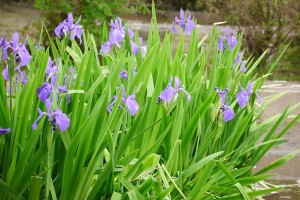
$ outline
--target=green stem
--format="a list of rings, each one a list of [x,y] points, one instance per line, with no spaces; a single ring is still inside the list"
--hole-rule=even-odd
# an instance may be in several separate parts
[[[51,153],[53,137],[54,132],[52,126],[49,126],[50,130],[48,133],[49,133],[47,137],[47,147],[48,151],[47,162],[47,166],[46,183],[46,199],[49,199],[49,195],[51,183],[52,179],[51,180],[51,175],[52,169],[51,171],[52,165],[51,167],[52,163],[52,155]]]

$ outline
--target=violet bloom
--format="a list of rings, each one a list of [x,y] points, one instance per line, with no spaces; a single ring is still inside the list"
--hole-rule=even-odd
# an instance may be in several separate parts
[[[130,42],[131,46],[131,49],[134,55],[135,55],[140,51],[140,47],[134,42],[132,41]]]
[[[58,89],[59,93],[67,93],[68,91],[66,87],[66,85],[62,86],[58,86]]]
[[[123,78],[127,80],[128,78],[128,72],[127,71],[123,69],[120,74],[120,78]]]
[[[52,123],[54,131],[58,125],[61,132],[62,130],[62,132],[68,129],[70,124],[70,120],[65,113],[64,113],[59,109],[57,109],[52,115]]]
[[[228,88],[224,88],[226,89],[223,91],[216,87],[213,89],[217,91],[219,96],[221,100],[221,103],[224,104],[226,99],[226,95],[228,92],[229,91]]]
[[[11,132],[11,128],[1,128],[0,126],[0,134],[4,134],[3,135],[9,132]]]
[[[100,53],[101,55],[108,54],[110,52],[111,48],[111,43],[110,42],[106,42],[101,46]]]
[[[12,41],[8,43],[4,44],[4,46],[2,49],[3,56],[2,59],[4,60],[8,58],[8,50],[11,49],[13,54],[15,55],[15,61],[18,65],[17,67],[18,69],[23,66],[27,65],[30,61],[31,60],[31,56],[25,46],[26,40],[24,44],[20,43],[19,42],[19,34],[16,32],[15,32],[12,37]]]
[[[34,121],[34,123],[32,125],[32,129],[35,130],[36,130],[37,126],[37,124],[41,118],[45,115],[49,116],[49,114],[45,112],[44,111],[43,113],[39,107],[38,110],[39,115],[36,121]]]
[[[131,116],[135,115],[139,109],[139,105],[137,103],[135,99],[135,94],[133,94],[129,96],[126,99],[126,95],[124,87],[122,87],[122,100],[126,107],[129,109]]]
[[[7,43],[6,37],[6,33],[4,36],[0,41],[0,48],[2,48],[6,46],[8,42]]]
[[[224,121],[227,122],[233,119],[235,115],[234,110],[230,107],[228,103],[227,104],[222,106],[221,109],[222,113],[223,111],[224,117]]]
[[[9,78],[8,66],[6,62],[6,67],[2,72],[2,74],[4,78],[4,80],[9,81],[10,77]]]
[[[227,48],[226,47],[224,44],[224,37],[223,36],[219,36],[218,45],[218,49],[219,51],[223,51]]]
[[[230,47],[231,52],[236,46],[238,42],[238,41],[234,35],[231,36],[230,34],[230,30],[228,29],[225,30],[226,35],[226,39]]]
[[[195,27],[195,23],[192,19],[191,21],[191,15],[189,11],[187,11],[187,18],[185,18],[185,14],[183,10],[181,8],[180,13],[180,19],[177,17],[175,18],[174,23],[172,27],[172,32],[176,34],[177,32],[176,28],[175,30],[175,25],[179,25],[181,28],[185,30],[185,34],[189,36]]]
[[[42,112],[38,107],[39,116],[36,121],[32,124],[32,129],[35,130],[36,130],[37,126],[37,124],[41,118],[45,115],[48,116],[49,122],[50,120],[53,127],[53,131],[54,130],[59,126],[60,131],[64,131],[67,130],[70,124],[70,120],[67,116],[67,115],[63,113],[60,109],[58,109],[52,113],[51,114],[50,108],[46,108],[48,109],[48,113],[44,112]],[[47,106],[45,107],[49,107],[49,105],[45,105]],[[47,102],[45,103],[47,104]]]
[[[111,20],[111,27],[112,27],[109,34],[109,40],[110,44],[116,44],[119,48],[119,43],[121,43],[125,37],[126,31],[125,32],[125,27],[122,26],[122,22],[120,18],[118,17],[115,21]]]
[[[41,87],[36,90],[36,92],[38,96],[39,99],[43,102],[47,99],[48,99],[52,91],[52,85],[48,83],[44,83]]]
[[[135,99],[135,94],[129,95],[126,99],[126,95],[124,87],[122,87],[122,97],[121,99],[122,101],[128,109],[129,109],[130,113],[131,116],[135,115],[138,111],[139,110],[139,106]],[[107,107],[107,111],[110,113],[112,112],[112,108],[117,100],[117,96],[114,96],[113,98],[113,102]],[[122,108],[121,106],[118,107]]]
[[[80,41],[80,45],[82,42],[82,38],[81,40],[82,34],[83,33],[82,26],[78,24],[80,23],[81,18],[80,16],[78,20],[74,25],[73,22],[73,17],[72,13],[69,13],[68,16],[68,18],[58,25],[55,30],[55,33],[59,39],[60,38],[65,36],[69,33],[71,34],[70,36],[70,40],[74,40],[76,36]]]
[[[246,66],[246,61],[241,61],[241,62],[240,66],[241,70],[242,73],[246,73],[246,69],[245,64]]]
[[[174,97],[176,99],[178,96],[178,92],[180,91],[184,92],[187,96],[187,102],[189,102],[191,98],[190,94],[183,88],[185,87],[180,88],[180,81],[178,77],[176,75],[175,80],[175,88],[172,87],[173,76],[171,79],[168,85],[165,90],[163,90],[158,98],[158,102],[159,104],[161,100],[163,100],[168,103],[170,103]]]
[[[143,40],[141,36],[140,38],[140,42],[142,54],[142,58],[144,58],[147,52],[147,46],[143,46]]]
[[[241,89],[242,91],[236,94],[238,95],[236,95],[237,101],[238,103],[241,108],[244,108],[248,102],[250,98],[250,96],[252,92],[252,84],[251,80],[248,84],[247,88],[247,92],[244,88],[241,87]]]
[[[24,86],[26,84],[28,76],[27,78],[27,76],[25,72],[26,71],[21,71],[21,70],[17,68],[14,70],[18,71],[17,81],[17,85],[18,83],[22,78],[22,85]]]
[[[117,96],[114,96],[113,98],[113,102],[110,104],[109,105],[107,108],[107,110],[110,114],[112,112],[112,108],[114,105],[117,99]]]
[[[245,73],[246,71],[245,64],[246,66],[246,61],[244,61],[242,60],[242,56],[243,56],[241,52],[239,53],[238,54],[233,64],[233,67],[238,64],[240,64],[240,68],[242,73]]]
[[[58,71],[58,63],[57,63],[54,65],[53,66],[54,61],[53,63],[50,57],[48,58],[48,62],[46,70],[46,75],[51,78],[51,83],[53,84],[57,83],[56,82]]]

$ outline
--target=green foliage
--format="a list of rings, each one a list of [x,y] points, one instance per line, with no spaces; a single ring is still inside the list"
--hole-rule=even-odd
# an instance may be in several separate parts
[[[23,88],[19,82],[13,97],[6,93],[5,82],[0,75],[0,120],[0,127],[12,127],[12,133],[0,136],[0,199],[60,199],[65,200],[100,199],[252,199],[281,189],[281,187],[270,187],[262,184],[261,188],[256,188],[256,184],[271,176],[268,171],[284,164],[296,154],[290,154],[271,164],[255,174],[251,173],[253,168],[269,149],[283,142],[282,137],[299,118],[300,114],[278,133],[278,128],[299,105],[288,108],[284,112],[259,123],[257,119],[271,100],[258,105],[255,94],[262,86],[264,81],[269,74],[255,79],[254,69],[258,67],[266,52],[257,60],[247,64],[248,73],[243,74],[238,67],[232,68],[235,58],[238,54],[242,38],[239,38],[239,44],[233,52],[228,48],[223,52],[218,51],[218,33],[214,24],[210,40],[204,39],[199,42],[196,28],[192,33],[188,50],[184,49],[186,36],[182,35],[175,54],[172,54],[173,34],[169,32],[161,39],[158,31],[154,6],[153,15],[147,43],[147,55],[143,59],[140,51],[137,55],[132,55],[127,37],[120,49],[114,48],[110,54],[100,57],[94,35],[86,31],[83,35],[83,43],[80,47],[75,40],[69,42],[69,37],[54,40],[48,35],[50,47],[37,49],[29,38],[28,43],[33,58],[28,67],[28,80]],[[59,62],[58,84],[63,85],[64,75],[68,74],[71,65],[77,75],[75,82],[72,75],[66,80],[71,100],[70,104],[66,103],[65,94],[57,97],[61,100],[60,109],[70,117],[72,123],[67,131],[61,132],[57,129],[53,131],[46,117],[39,121],[37,129],[33,131],[31,127],[38,114],[36,109],[46,110],[45,106],[37,98],[36,89],[44,83],[44,77],[49,56]],[[171,76],[178,76],[192,97],[189,103],[182,93],[170,103],[157,104],[158,97],[168,84]],[[221,102],[214,88],[216,86],[222,89],[229,88],[228,99],[232,99],[231,106],[235,111],[236,115],[234,119],[225,123],[220,108]],[[126,108],[118,108],[122,103],[122,84],[128,94],[135,93],[140,108],[137,114],[132,117]],[[254,91],[247,106],[243,109],[238,106],[235,97],[241,86],[245,87],[251,79],[254,84]],[[128,71],[128,81],[119,77],[122,67]],[[106,111],[116,94],[117,98],[111,114]],[[282,55],[270,67],[271,71]],[[208,64],[211,54],[214,61]],[[134,66],[138,74],[133,75]],[[103,31],[107,37],[107,29]],[[203,42],[207,44],[204,49]],[[206,68],[211,64],[211,69]],[[6,100],[11,100],[9,105]]]

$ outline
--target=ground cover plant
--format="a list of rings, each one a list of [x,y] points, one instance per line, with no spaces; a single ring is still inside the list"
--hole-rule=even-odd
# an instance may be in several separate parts
[[[258,77],[253,73],[267,51],[256,60],[251,58],[243,59],[241,47],[242,38],[240,33],[217,33],[217,23],[213,27],[212,34],[209,40],[205,37],[199,40],[195,22],[189,12],[181,11],[179,16],[175,20],[173,28],[162,39],[158,31],[154,6],[152,10],[152,21],[146,47],[137,33],[125,26],[119,18],[111,22],[111,27],[104,28],[103,36],[106,41],[99,50],[93,36],[80,25],[80,18],[74,20],[72,13],[55,29],[56,38],[49,37],[49,47],[36,44],[29,38],[23,42],[19,41],[18,33],[4,37],[0,42],[3,70],[0,79],[0,195],[1,199],[174,199],[251,199],[277,191],[283,187],[266,184],[264,180],[272,176],[269,171],[284,164],[298,152],[293,152],[257,172],[253,172],[254,167],[270,148],[283,143],[282,137],[299,118],[300,114],[293,117],[285,128],[279,131],[279,127],[291,114],[298,105],[288,108],[282,113],[260,122],[259,120],[264,108],[271,102],[284,94],[278,94],[269,98],[261,99],[259,95],[264,82],[279,61],[281,53],[263,77]],[[174,34],[179,35],[180,41],[174,54],[172,51]],[[184,48],[185,37],[190,37],[188,49]],[[43,33],[48,35],[46,28]]]

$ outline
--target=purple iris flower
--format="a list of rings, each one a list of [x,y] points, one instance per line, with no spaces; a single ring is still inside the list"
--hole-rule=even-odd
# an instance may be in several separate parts
[[[42,112],[38,107],[39,116],[36,121],[32,124],[32,129],[35,130],[36,130],[38,121],[45,115],[48,116],[49,120],[49,122],[50,120],[54,130],[59,126],[60,131],[64,131],[67,130],[70,124],[70,120],[67,116],[67,115],[63,113],[60,109],[58,109],[51,114],[49,110],[48,109],[48,113],[44,112]]]
[[[233,67],[238,64],[240,64],[240,68],[242,73],[245,73],[246,71],[245,64],[246,66],[246,61],[244,61],[242,60],[242,56],[243,56],[241,52],[239,53],[238,54],[233,64]]]
[[[235,65],[240,64],[241,71],[242,73],[246,73],[246,69],[247,70],[245,66],[246,65],[246,61],[244,60],[242,60],[243,55],[240,51],[240,54],[239,52],[232,66],[234,67]]]
[[[25,72],[26,71],[21,71],[21,70],[17,68],[14,70],[18,71],[17,81],[17,85],[18,83],[21,79],[22,77],[22,85],[24,86],[26,84],[28,76],[27,78],[27,76]]]
[[[62,86],[58,86],[58,91],[61,93],[67,93],[68,91],[66,87],[66,85]]]
[[[218,49],[219,51],[223,51],[227,48],[226,47],[224,44],[224,37],[223,36],[219,36],[218,45]]]
[[[47,99],[48,99],[52,91],[52,85],[48,83],[44,83],[41,87],[36,90],[36,92],[38,96],[39,99],[43,102]]]
[[[10,77],[9,78],[8,65],[6,62],[6,67],[2,72],[3,78],[4,76],[4,80],[9,81]]]
[[[38,108],[38,111],[39,115],[36,121],[34,121],[34,123],[32,125],[32,129],[35,130],[36,130],[38,121],[45,115],[49,116],[49,114],[45,112],[42,112],[40,108]]]
[[[8,43],[6,39],[6,35],[4,35],[4,36],[0,41],[0,48],[4,48],[7,44],[8,46]]]
[[[110,44],[116,44],[119,48],[119,43],[121,43],[125,37],[126,31],[125,32],[125,27],[122,26],[122,22],[120,18],[118,17],[115,21],[111,20],[111,27],[112,27],[109,34],[109,40]]]
[[[241,89],[242,91],[238,93],[237,92],[237,96],[236,94],[237,101],[241,108],[244,108],[248,102],[251,94],[252,92],[252,88],[253,88],[251,80],[248,84],[247,88],[247,92],[245,89],[241,87]]]
[[[143,46],[143,40],[141,36],[140,38],[140,42],[142,54],[142,58],[144,58],[147,52],[147,46]]]
[[[57,83],[56,82],[58,71],[58,63],[57,63],[54,65],[53,66],[54,61],[53,63],[50,57],[48,59],[47,69],[46,67],[46,73],[49,79],[50,76],[51,80],[51,83],[53,84]]]
[[[223,112],[224,116],[224,121],[227,122],[233,119],[235,115],[234,110],[230,107],[228,103],[226,105],[222,105],[221,110]]]
[[[241,61],[241,62],[240,66],[241,70],[242,73],[246,73],[246,69],[245,64],[246,66],[246,61]]]
[[[70,124],[70,120],[66,114],[64,113],[59,109],[57,109],[52,115],[52,124],[54,129],[56,129],[58,125],[61,132],[62,132],[68,129],[68,128]]]
[[[128,72],[127,71],[123,69],[120,74],[120,78],[123,78],[127,80],[128,78]]]
[[[135,99],[135,94],[129,95],[126,99],[126,95],[124,87],[122,87],[122,97],[121,99],[122,101],[129,110],[131,115],[132,116],[136,114],[139,109],[139,106]],[[112,112],[112,108],[114,105],[117,99],[117,96],[114,96],[113,98],[113,102],[107,107],[107,111],[110,113]],[[119,106],[119,107],[123,108],[120,106]]]
[[[21,67],[26,65],[30,62],[31,58],[31,56],[26,48],[27,47],[23,44],[19,47],[16,58],[19,56],[20,62],[19,61],[19,66],[17,67]],[[17,62],[17,59],[16,60]]]
[[[238,42],[238,41],[234,35],[231,36],[230,34],[230,30],[227,28],[225,31],[226,35],[226,39],[230,47],[231,52],[236,46]]]
[[[135,56],[140,50],[140,47],[134,42],[132,41],[130,42],[132,51]]]
[[[11,132],[11,128],[1,128],[0,126],[0,134],[4,134],[3,135],[9,132]]]
[[[2,59],[4,60],[8,58],[8,51],[10,48],[15,56],[15,60],[18,65],[17,67],[18,69],[23,66],[27,65],[30,61],[31,60],[31,56],[25,46],[26,41],[23,43],[25,44],[19,43],[19,34],[16,32],[15,32],[12,37],[12,41],[8,43],[3,40],[5,39],[1,39],[4,41],[0,43],[3,43],[2,51],[3,55]]]
[[[110,42],[106,42],[101,46],[100,53],[102,55],[106,54],[110,52],[112,46]]]
[[[170,103],[174,97],[176,99],[178,96],[178,92],[180,91],[184,92],[187,96],[187,102],[189,102],[191,98],[190,94],[183,88],[185,87],[180,88],[180,81],[178,77],[176,75],[175,80],[175,88],[172,87],[173,76],[171,79],[168,85],[165,90],[163,90],[158,98],[158,103],[160,103],[162,99],[163,100],[168,103]]]
[[[189,36],[195,27],[195,23],[192,19],[191,21],[191,15],[189,11],[186,12],[188,12],[186,20],[185,18],[185,14],[183,10],[181,8],[180,13],[180,18],[176,17],[174,21],[174,23],[172,27],[172,32],[176,34],[177,32],[176,28],[175,30],[175,25],[177,25],[178,24],[181,28],[185,30],[185,34]]]
[[[107,110],[110,114],[112,112],[112,108],[114,105],[117,99],[117,96],[114,96],[113,99],[112,103],[108,105],[110,106],[107,107]]]
[[[228,92],[229,91],[228,88],[224,88],[226,89],[223,91],[216,87],[213,89],[217,91],[219,96],[221,100],[221,103],[224,104],[226,99],[226,95]]]
[[[129,110],[131,115],[132,116],[136,114],[139,109],[139,105],[137,103],[135,99],[135,94],[129,95],[126,99],[126,95],[124,87],[122,89],[122,100],[123,102]]]
[[[230,31],[228,28],[226,29],[225,30],[226,37],[222,36],[219,36],[218,45],[218,50],[220,51],[224,51],[227,47],[229,44],[230,50],[231,52],[236,46],[238,42],[238,41],[234,35],[235,34],[231,35],[230,36]],[[223,43],[225,42],[226,44]]]
[[[80,45],[82,42],[82,38],[81,40],[82,34],[83,33],[82,26],[78,24],[80,23],[81,18],[80,16],[78,20],[74,25],[73,22],[73,17],[72,13],[69,13],[68,16],[68,18],[58,25],[55,30],[55,33],[59,39],[60,38],[65,36],[69,33],[71,34],[70,36],[70,40],[74,40],[76,36],[80,41]]]

